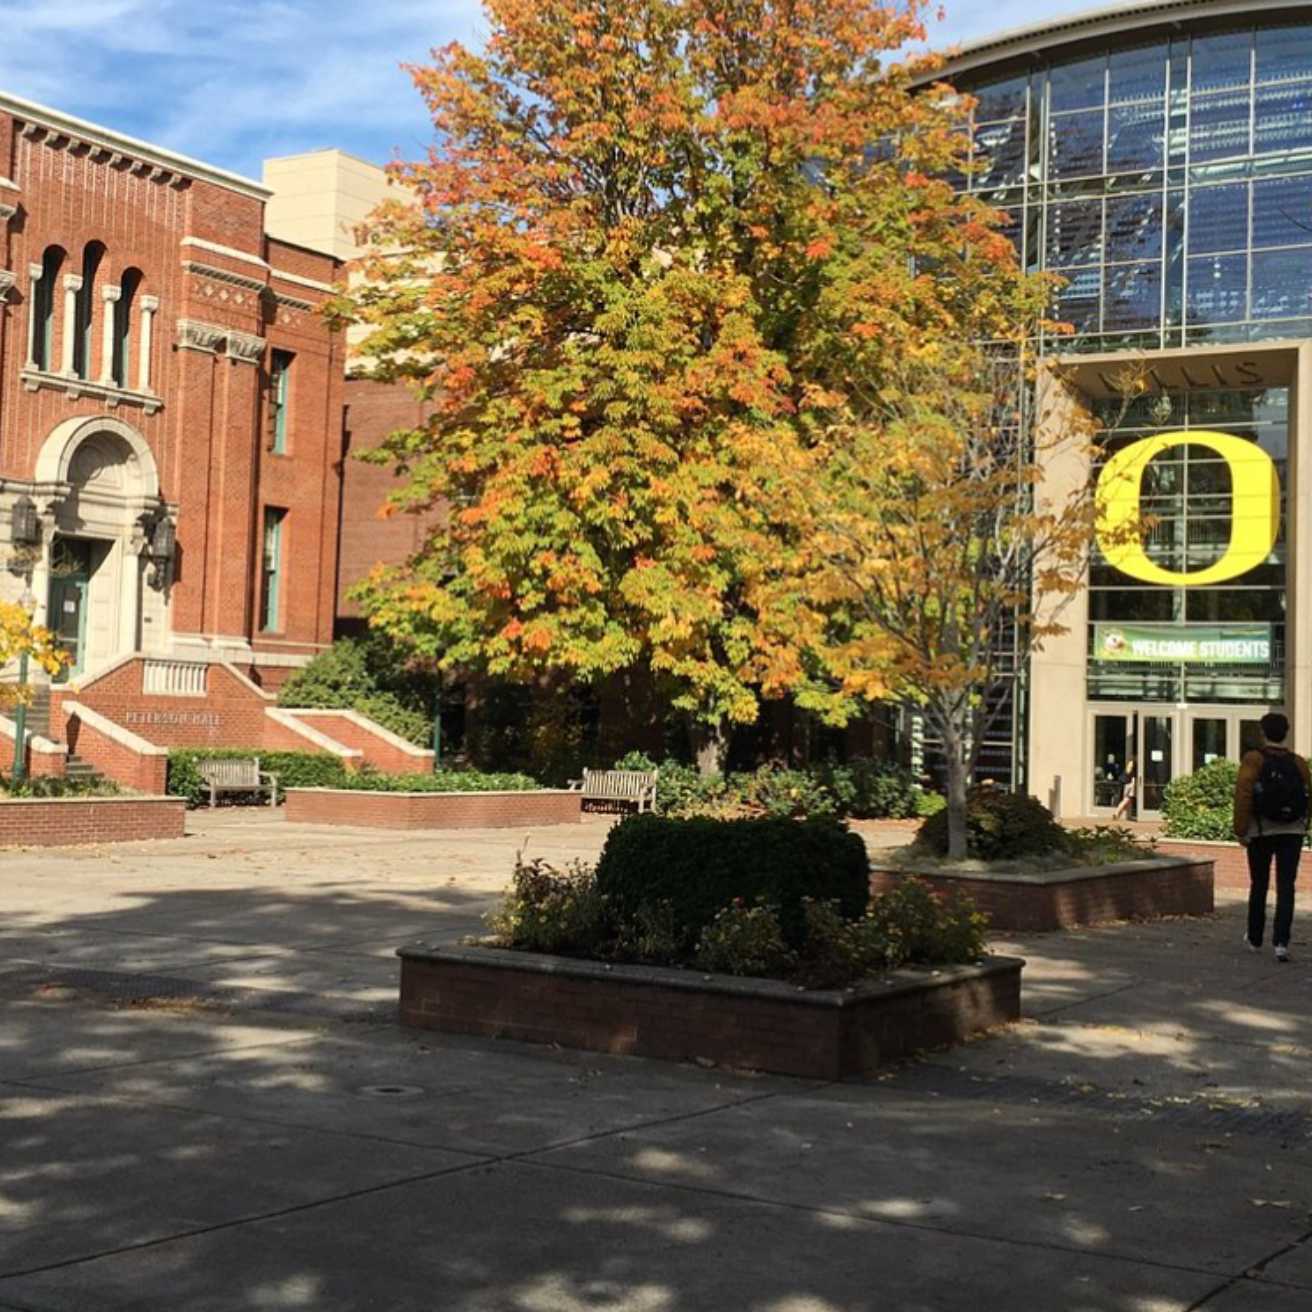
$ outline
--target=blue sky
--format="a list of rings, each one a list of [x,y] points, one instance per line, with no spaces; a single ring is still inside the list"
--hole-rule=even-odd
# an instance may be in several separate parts
[[[431,136],[423,106],[400,65],[424,61],[430,49],[456,39],[477,46],[484,25],[477,0],[117,0],[0,0],[0,89],[249,177],[258,178],[263,158],[334,146],[377,162],[418,156]],[[947,19],[934,28],[934,45],[950,45],[1066,14],[1119,5],[1088,0],[946,0]]]

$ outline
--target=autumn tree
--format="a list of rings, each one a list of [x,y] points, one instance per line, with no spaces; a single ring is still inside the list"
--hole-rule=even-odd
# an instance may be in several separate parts
[[[490,36],[482,53],[451,45],[412,73],[431,110],[437,140],[426,158],[395,167],[419,204],[389,206],[373,222],[362,281],[342,311],[373,328],[367,350],[378,378],[411,381],[432,401],[431,419],[390,439],[383,454],[406,477],[394,508],[448,508],[413,559],[370,580],[365,605],[373,623],[445,665],[522,678],[547,670],[581,681],[640,665],[673,683],[676,704],[707,726],[754,719],[762,693],[819,689],[833,678],[827,644],[804,641],[774,608],[805,608],[780,580],[801,577],[813,562],[806,522],[778,511],[777,492],[831,449],[881,465],[913,460],[931,433],[880,421],[880,399],[918,384],[946,343],[1016,337],[1016,320],[1033,320],[1041,301],[985,205],[940,180],[964,166],[963,101],[930,84],[933,61],[895,53],[924,36],[922,0],[486,0]],[[861,696],[898,683],[853,684]]]
[[[23,607],[15,603],[0,601],[0,668],[27,655],[30,663],[52,674],[57,673],[65,663],[65,657],[58,647],[52,634],[42,626],[36,625]],[[30,697],[30,687],[14,682],[0,682],[0,709],[11,708]]]
[[[834,682],[801,693],[820,714],[841,719],[850,711],[850,700],[890,700],[917,708],[942,752],[948,805],[949,857],[967,856],[967,791],[995,717],[1010,710],[1025,664],[1046,638],[1064,631],[1062,611],[1082,585],[1100,512],[1093,423],[1055,369],[1038,379],[1026,340],[1007,342],[949,341],[883,371],[881,389],[859,413],[838,415],[803,459],[780,462],[763,450],[758,467],[762,497],[769,497],[776,526],[787,523],[798,546],[759,590],[756,604],[781,630],[781,638],[811,650]],[[1122,379],[1128,397],[1138,390],[1132,370]]]

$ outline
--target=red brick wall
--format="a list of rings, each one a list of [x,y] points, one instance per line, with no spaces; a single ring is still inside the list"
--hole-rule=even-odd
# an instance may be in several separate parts
[[[338,613],[344,617],[358,617],[360,607],[346,596],[348,589],[368,576],[375,563],[401,563],[421,544],[426,528],[438,517],[437,513],[384,515],[381,509],[398,482],[390,467],[367,464],[355,457],[358,452],[377,449],[390,432],[420,425],[428,408],[403,386],[353,379],[346,384],[347,419],[346,426],[347,455],[344,462],[339,555],[339,580]]]
[[[1165,866],[1113,867],[1070,878],[950,875],[916,870],[915,874],[944,897],[957,890],[966,894],[989,916],[991,929],[1006,931],[1045,931],[1120,920],[1147,919],[1167,915],[1206,915],[1215,908],[1210,860]],[[872,893],[882,893],[896,887],[902,876],[899,872],[875,869],[870,876]]]
[[[431,773],[432,767],[431,753],[416,755],[408,753],[346,716],[317,711],[302,720],[308,727],[316,729],[345,746],[360,751],[363,763],[379,771],[396,774]]]
[[[1236,843],[1212,843],[1188,840],[1160,840],[1156,842],[1156,850],[1163,855],[1192,856],[1214,862],[1215,886],[1230,891],[1247,891],[1249,883],[1245,850]]]
[[[0,478],[32,480],[41,445],[64,420],[112,415],[137,430],[153,455],[162,495],[177,507],[178,550],[169,597],[173,632],[245,637],[309,653],[331,642],[336,596],[336,548],[344,394],[344,341],[318,313],[341,269],[331,257],[268,239],[263,231],[264,205],[256,190],[223,183],[179,163],[100,148],[92,131],[84,143],[53,130],[0,113],[0,174],[17,184],[5,197],[20,202],[22,220],[0,225],[0,267],[17,275],[8,310],[0,318]],[[79,274],[85,247],[94,240],[106,247],[96,286],[118,285],[129,267],[143,272],[138,296],[159,298],[153,321],[151,388],[162,404],[151,412],[128,397],[110,407],[104,398],[44,386],[32,391],[19,378],[28,350],[29,265],[39,264],[48,246],[66,251],[54,312],[55,368],[63,366],[63,274]],[[265,506],[286,510],[283,586],[276,633],[257,634],[258,547]],[[273,348],[295,354],[287,453],[274,456],[265,443],[265,368]],[[186,319],[266,342],[263,358],[249,362],[225,343],[216,353],[184,347],[177,325]],[[97,295],[88,374],[91,383],[102,377],[102,302]],[[131,391],[135,391],[140,335],[134,332]]]
[[[387,793],[289,789],[285,811],[288,821],[410,830],[440,828],[489,828],[576,823],[581,817],[579,793],[555,790],[452,794]]]
[[[151,795],[162,795],[166,792],[167,774],[167,756],[141,753],[109,736],[87,723],[74,712],[67,717],[67,742],[71,752],[86,761],[106,777],[123,786]]]
[[[234,747],[260,748],[264,744],[265,708],[272,703],[221,666],[211,666],[208,671],[208,694],[204,697],[150,696],[142,693],[142,662],[133,660],[75,691],[52,690],[52,728],[65,726],[67,716],[62,707],[67,700],[81,703],[150,743],[161,746],[207,748]]]
[[[603,970],[599,965],[508,951],[403,950],[399,1011],[403,1024],[449,1032],[501,1037],[671,1060],[709,1060],[717,1064],[827,1079],[842,1078],[1016,1019],[1020,1008],[1020,961],[1000,957],[980,967],[944,968],[934,976],[902,971],[893,983],[851,993],[801,994],[774,981],[720,980],[718,986],[693,985],[673,971],[626,967]]]
[[[182,798],[125,798],[83,799],[38,799],[0,800],[0,847],[27,846],[61,846],[184,837],[186,804]]]

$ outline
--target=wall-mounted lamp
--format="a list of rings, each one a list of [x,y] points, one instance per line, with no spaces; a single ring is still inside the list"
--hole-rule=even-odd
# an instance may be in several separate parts
[[[17,545],[31,545],[37,543],[40,539],[41,526],[36,504],[30,497],[20,496],[13,504],[11,511],[11,542]]]
[[[150,533],[147,553],[151,559],[162,564],[172,561],[176,551],[176,525],[165,511],[154,523]]]

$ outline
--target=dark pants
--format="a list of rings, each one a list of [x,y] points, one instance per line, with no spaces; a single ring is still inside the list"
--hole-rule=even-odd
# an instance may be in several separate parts
[[[1276,873],[1276,902],[1273,931],[1274,946],[1289,946],[1294,908],[1295,881],[1304,838],[1303,834],[1274,834],[1251,838],[1246,850],[1250,877],[1250,890],[1247,933],[1249,942],[1260,946],[1263,941],[1267,899],[1273,857]]]

